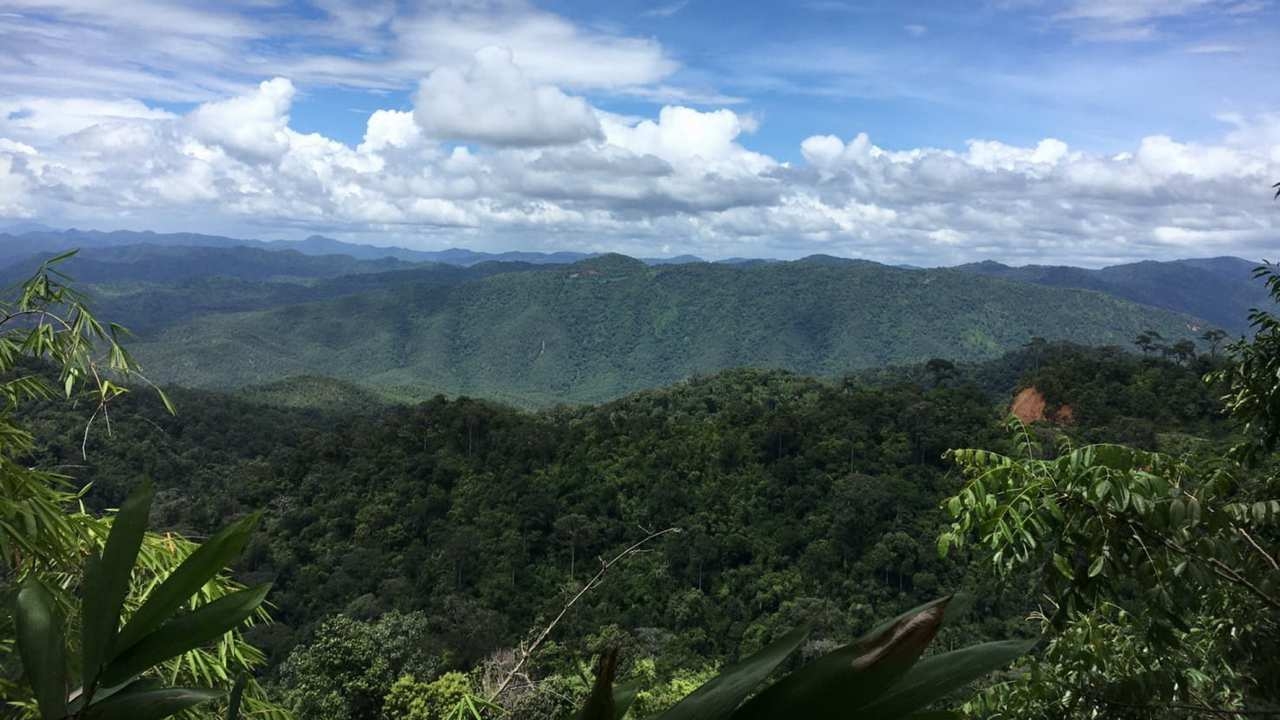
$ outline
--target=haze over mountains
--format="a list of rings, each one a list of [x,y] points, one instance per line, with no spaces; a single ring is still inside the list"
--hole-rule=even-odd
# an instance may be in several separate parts
[[[42,257],[72,247],[84,248],[65,270],[92,293],[102,314],[135,330],[137,356],[157,371],[156,380],[200,387],[240,388],[270,384],[282,398],[304,377],[332,377],[386,398],[420,399],[439,393],[488,397],[524,406],[600,401],[732,367],[771,367],[824,376],[939,357],[957,360],[991,359],[1037,337],[1088,344],[1128,346],[1139,332],[1155,330],[1170,342],[1197,338],[1210,326],[1243,333],[1248,309],[1266,298],[1259,283],[1250,282],[1251,262],[1236,258],[1137,263],[1095,270],[1069,267],[1009,267],[992,262],[938,269],[903,268],[822,255],[789,262],[754,260],[710,264],[691,257],[642,261],[617,255],[433,252],[355,245],[318,237],[299,242],[272,243],[203,235],[41,231],[0,238],[0,280],[14,284]]]

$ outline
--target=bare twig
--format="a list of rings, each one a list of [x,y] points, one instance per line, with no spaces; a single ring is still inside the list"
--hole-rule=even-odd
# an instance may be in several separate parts
[[[1280,609],[1280,599],[1269,594],[1248,579],[1243,573],[1215,558],[1202,556],[1192,552],[1175,541],[1155,531],[1129,521],[1129,526],[1133,531],[1144,533],[1158,541],[1169,549],[1189,559],[1196,560],[1207,565],[1214,574],[1227,581],[1245,588],[1272,608]]]
[[[505,692],[512,681],[521,671],[526,662],[579,600],[602,582],[605,575],[611,568],[631,555],[637,553],[644,545],[665,535],[682,532],[679,527],[670,527],[663,530],[651,533],[619,553],[610,560],[601,560],[600,570],[580,588],[578,592],[565,604],[556,616],[537,636],[533,642],[527,649],[523,649],[517,663],[507,674],[488,701],[495,702]]]
[[[1273,570],[1280,571],[1280,563],[1262,547],[1255,540],[1245,529],[1237,527],[1239,533],[1255,550],[1265,558]]]

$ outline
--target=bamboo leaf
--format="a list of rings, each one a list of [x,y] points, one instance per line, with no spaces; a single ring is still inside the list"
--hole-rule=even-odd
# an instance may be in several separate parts
[[[166,621],[208,582],[242,552],[260,515],[254,514],[224,528],[200,546],[158,587],[152,591],[143,605],[132,617],[121,632],[115,647],[116,655],[125,652]]]
[[[191,612],[172,619],[114,659],[102,672],[102,682],[112,685],[124,682],[155,665],[199,647],[227,633],[253,614],[263,602],[271,584],[265,584],[226,595]]]
[[[126,598],[132,573],[145,533],[154,493],[153,486],[148,482],[139,486],[124,503],[114,520],[101,558],[94,556],[87,562],[82,605],[82,687],[89,691],[95,686],[99,672],[106,659],[111,653],[119,628],[121,611]]]
[[[224,693],[220,691],[191,688],[155,688],[146,683],[142,688],[131,690],[131,686],[103,701],[92,705],[83,713],[84,720],[161,720],[200,704],[222,697]]]
[[[34,578],[27,578],[16,598],[15,618],[18,647],[24,670],[35,693],[43,720],[57,720],[66,716],[67,685],[65,649],[61,620],[57,613],[54,599],[44,585]]]

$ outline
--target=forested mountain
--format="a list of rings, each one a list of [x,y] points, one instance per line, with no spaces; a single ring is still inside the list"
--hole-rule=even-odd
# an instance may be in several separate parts
[[[38,230],[15,234],[0,233],[0,265],[22,260],[31,256],[61,252],[69,248],[96,249],[143,245],[167,247],[207,247],[222,248],[245,247],[276,251],[293,251],[306,255],[342,255],[361,260],[378,260],[389,258],[412,263],[436,262],[453,265],[469,266],[485,262],[525,262],[533,264],[570,263],[590,256],[584,253],[562,252],[518,252],[488,253],[456,248],[439,251],[421,251],[398,247],[344,242],[316,235],[299,241],[267,241],[190,233],[158,233],[147,231],[84,231],[71,229],[63,231]]]
[[[61,268],[82,285],[117,283],[140,283],[169,284],[214,277],[254,281],[298,281],[367,273],[386,272],[423,266],[387,257],[375,260],[362,260],[346,255],[308,255],[292,250],[269,250],[240,246],[219,247],[141,244],[82,249]],[[0,270],[0,283],[6,286],[25,280],[47,255],[39,253],[16,261]]]
[[[1249,309],[1266,305],[1267,297],[1265,286],[1248,281],[1257,263],[1234,257],[1166,261],[1148,261],[1112,266],[1096,270],[1065,266],[1030,266],[1012,267],[991,261],[958,266],[956,270],[1051,286],[1097,290],[1117,297],[1198,317],[1238,335],[1246,331]]]
[[[270,251],[248,248],[172,247],[145,245],[83,251],[59,266],[98,307],[142,338],[174,323],[205,315],[282,307],[366,292],[408,286],[427,288],[459,284],[502,273],[534,270],[544,267],[522,263],[487,262],[467,267],[436,263],[409,263],[392,259],[358,260],[345,256],[306,256],[293,251]],[[11,285],[28,275],[36,260],[30,259],[0,270],[0,284]]]
[[[994,357],[1037,336],[1093,344],[1127,344],[1142,330],[1156,330],[1171,341],[1198,335],[1200,321],[1095,293],[1004,281],[952,270],[904,270],[867,262],[829,258],[751,266],[692,264],[651,267],[624,256],[606,256],[532,272],[503,273],[474,282],[435,285],[409,284],[318,302],[248,313],[208,315],[162,330],[134,348],[163,381],[206,387],[240,387],[301,375],[327,375],[407,398],[429,397],[438,392],[494,398],[524,405],[598,401],[730,367],[767,367],[830,376],[856,369],[945,357],[962,360]]]
[[[436,399],[415,407],[376,409],[335,405],[324,411],[284,409],[218,393],[175,391],[176,416],[141,394],[115,411],[112,436],[100,427],[90,435],[87,461],[80,456],[84,416],[53,401],[25,416],[44,441],[32,461],[45,466],[75,464],[79,480],[94,482],[91,504],[112,507],[144,476],[160,484],[155,519],[161,528],[199,536],[256,508],[267,514],[237,574],[247,582],[274,578],[277,623],[249,634],[279,664],[295,643],[314,640],[335,653],[333,636],[315,635],[319,623],[338,612],[359,622],[397,622],[395,612],[413,613],[415,667],[466,670],[516,640],[562,601],[565,589],[594,571],[595,558],[653,529],[677,525],[684,533],[634,560],[591,594],[558,631],[558,640],[529,670],[539,676],[568,673],[602,633],[659,663],[659,674],[698,669],[751,650],[802,619],[816,622],[822,638],[854,637],[877,618],[942,593],[968,588],[981,596],[977,612],[948,636],[970,640],[1018,633],[1018,620],[1034,602],[1020,582],[993,582],[963,564],[939,559],[930,539],[943,519],[938,501],[960,485],[942,453],[955,446],[1007,447],[1001,419],[1012,390],[1028,382],[1041,383],[1054,403],[1071,403],[1081,411],[1070,433],[1172,448],[1220,440],[1227,430],[1199,370],[1124,352],[1055,345],[1018,352],[991,364],[962,367],[954,377],[875,388],[854,381],[824,382],[780,372],[737,370],[589,408],[533,414],[482,401]],[[300,678],[286,668],[280,692],[343,683],[336,677]]]

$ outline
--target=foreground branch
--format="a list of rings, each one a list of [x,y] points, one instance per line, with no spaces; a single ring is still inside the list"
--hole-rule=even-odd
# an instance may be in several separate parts
[[[648,543],[667,534],[678,533],[682,530],[676,527],[671,527],[650,534],[624,550],[610,560],[602,560],[600,570],[579,589],[577,593],[565,604],[557,615],[539,634],[528,648],[521,651],[520,658],[514,667],[508,672],[499,686],[488,700],[494,703],[508,688],[513,679],[517,676],[527,661],[578,601],[602,582],[605,575],[611,568],[639,550]]]

